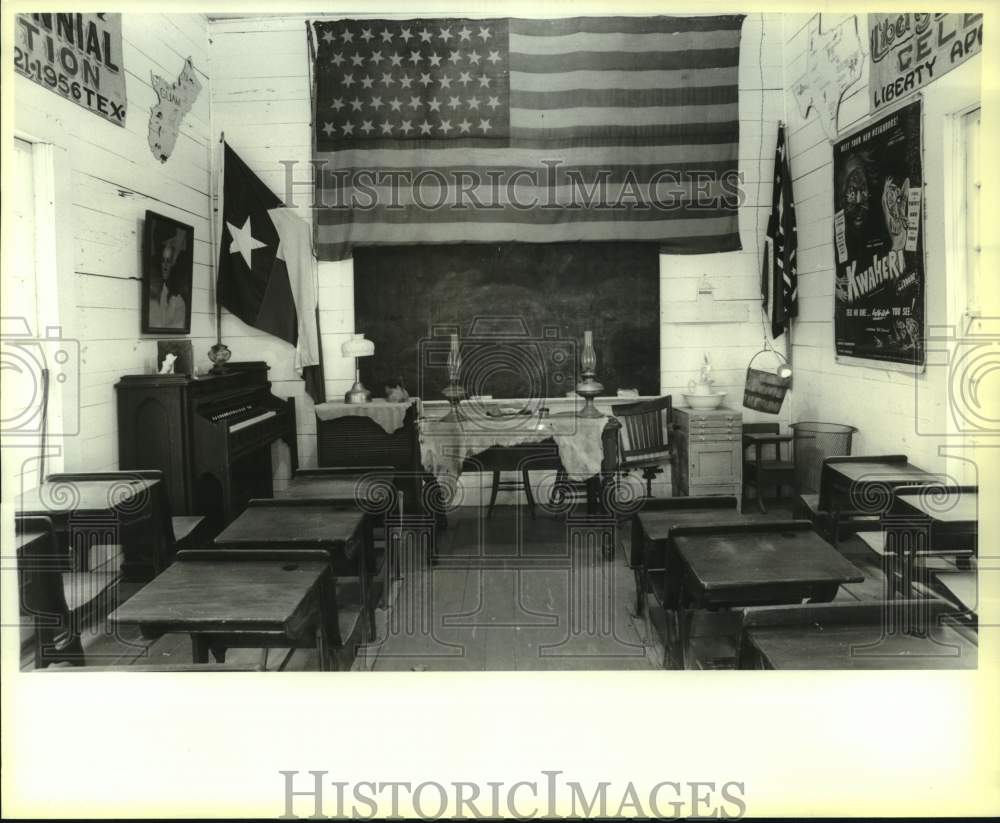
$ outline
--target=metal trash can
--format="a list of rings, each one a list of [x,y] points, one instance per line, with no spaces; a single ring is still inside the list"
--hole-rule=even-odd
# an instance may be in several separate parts
[[[793,434],[795,474],[799,494],[815,494],[819,492],[820,477],[823,460],[833,456],[847,456],[851,454],[853,434],[857,431],[856,427],[843,424],[809,421],[804,421],[790,424]]]

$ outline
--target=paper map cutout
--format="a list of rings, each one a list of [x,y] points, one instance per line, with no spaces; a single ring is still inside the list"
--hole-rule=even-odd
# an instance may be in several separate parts
[[[152,85],[158,96],[159,102],[150,112],[148,141],[151,152],[162,164],[168,160],[175,146],[182,119],[191,109],[202,87],[197,78],[191,58],[189,56],[176,82],[170,83],[157,75],[151,73]]]
[[[809,41],[806,70],[792,88],[802,117],[806,118],[811,110],[815,110],[827,137],[832,140],[836,138],[839,130],[838,120],[840,104],[847,91],[861,79],[865,55],[858,29],[857,17],[853,15],[843,22],[826,32],[822,31],[822,15],[816,15],[810,22]]]

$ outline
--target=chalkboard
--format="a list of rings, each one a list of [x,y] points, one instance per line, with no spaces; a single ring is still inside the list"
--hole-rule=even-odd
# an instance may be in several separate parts
[[[585,330],[592,330],[597,357],[597,378],[611,395],[619,388],[638,389],[641,394],[658,394],[660,381],[659,257],[656,243],[576,243],[562,244],[437,245],[363,248],[354,253],[355,328],[375,343],[375,356],[359,359],[362,381],[377,396],[383,396],[385,384],[399,377],[411,395],[438,400],[449,379],[446,364],[450,333],[460,334],[463,385],[467,393],[503,397],[563,397],[579,380],[579,358]]]

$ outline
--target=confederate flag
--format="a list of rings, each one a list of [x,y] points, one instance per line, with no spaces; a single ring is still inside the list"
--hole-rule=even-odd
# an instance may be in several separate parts
[[[224,149],[222,214],[218,271],[218,299],[221,305],[248,324],[284,340],[296,347],[295,368],[306,383],[306,390],[316,404],[325,400],[318,321],[317,267],[313,253],[310,227],[282,203],[226,143]]]

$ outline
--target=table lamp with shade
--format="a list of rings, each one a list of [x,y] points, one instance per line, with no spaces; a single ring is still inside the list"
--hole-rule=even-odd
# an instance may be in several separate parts
[[[360,378],[360,370],[357,362],[357,358],[370,356],[374,355],[374,346],[373,342],[365,339],[364,334],[352,334],[350,338],[342,344],[342,355],[346,357],[353,357],[355,361],[355,382],[344,398],[344,403],[368,403],[371,399],[371,392],[362,385]]]

